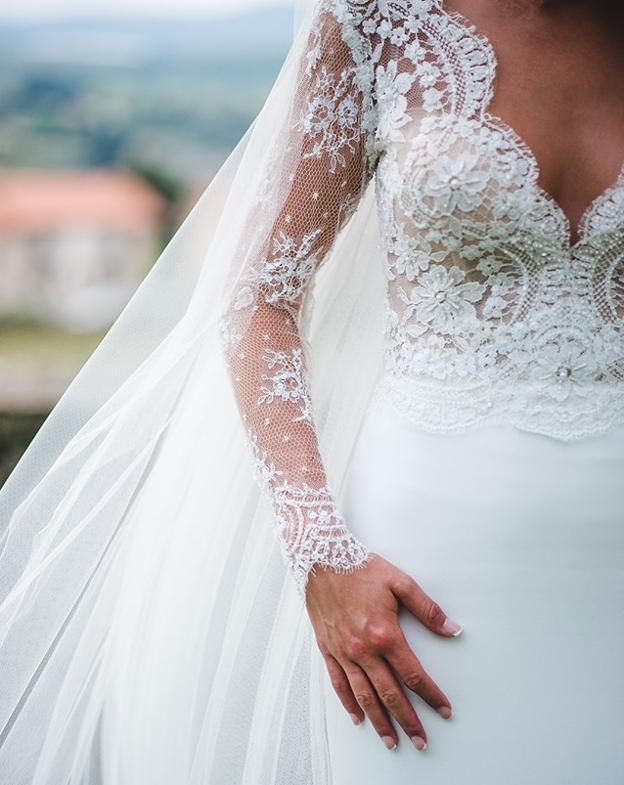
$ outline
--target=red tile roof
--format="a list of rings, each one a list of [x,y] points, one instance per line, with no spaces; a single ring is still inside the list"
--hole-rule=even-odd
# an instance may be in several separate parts
[[[0,171],[0,232],[47,231],[72,226],[93,226],[108,229],[132,230],[149,228],[158,224],[164,208],[164,199],[142,179],[130,172],[110,169],[59,170],[5,169]]]

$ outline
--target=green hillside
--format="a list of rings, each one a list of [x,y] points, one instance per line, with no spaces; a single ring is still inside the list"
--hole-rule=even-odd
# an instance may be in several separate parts
[[[150,20],[68,20],[46,24],[0,24],[0,166],[35,166],[39,167],[131,165],[161,172],[164,179],[188,181],[203,171],[212,172],[244,132],[262,104],[278,72],[289,43],[292,23],[288,9],[278,8],[217,19],[186,20],[182,22]]]

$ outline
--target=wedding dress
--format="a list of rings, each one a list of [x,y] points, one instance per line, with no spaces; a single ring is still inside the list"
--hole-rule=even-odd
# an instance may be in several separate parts
[[[315,0],[306,8],[284,67],[262,111],[113,328],[64,396],[2,491],[3,536],[0,632],[0,784],[5,785],[234,785],[362,785],[384,782],[574,785],[621,783],[624,772],[621,707],[624,696],[624,516],[619,490],[624,471],[624,171],[588,206],[574,236],[562,207],[538,185],[539,163],[511,126],[490,113],[497,59],[489,41],[441,0]],[[403,612],[400,619],[417,655],[451,701],[455,717],[446,722],[412,695],[430,739],[422,754],[406,743],[388,753],[368,722],[355,729],[328,682],[302,603],[308,575],[320,566],[344,572],[360,569],[376,551],[409,573],[465,630],[457,640],[436,637]]]

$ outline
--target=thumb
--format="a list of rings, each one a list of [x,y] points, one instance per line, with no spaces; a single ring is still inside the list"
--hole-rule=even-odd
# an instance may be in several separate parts
[[[425,593],[416,581],[404,572],[392,587],[393,592],[402,605],[419,620],[422,624],[435,633],[450,637],[456,637],[462,632],[463,627],[448,616],[438,603]]]

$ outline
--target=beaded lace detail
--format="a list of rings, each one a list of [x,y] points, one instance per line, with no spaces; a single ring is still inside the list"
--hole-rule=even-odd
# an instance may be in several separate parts
[[[589,436],[624,420],[624,163],[617,179],[586,208],[573,243],[570,223],[561,207],[539,184],[539,164],[529,147],[509,125],[489,112],[497,65],[492,45],[463,16],[447,9],[442,0],[319,0],[312,22],[289,115],[276,139],[242,256],[245,262],[223,319],[224,348],[261,482],[273,504],[283,552],[302,592],[315,563],[344,572],[363,566],[371,554],[351,534],[331,497],[315,433],[313,407],[306,377],[305,342],[307,291],[317,269],[353,212],[373,175],[387,283],[385,334],[385,367],[371,406],[388,406],[420,427],[437,432],[465,430],[489,422],[503,422],[564,440]]]
[[[374,397],[373,406],[391,406],[421,427],[435,431],[460,431],[487,422],[507,422],[566,441],[599,432],[624,419],[624,343],[621,324],[624,313],[624,162],[616,181],[588,206],[578,226],[578,240],[572,243],[570,221],[555,200],[538,185],[539,165],[530,148],[509,125],[489,112],[496,71],[496,58],[490,42],[459,13],[447,10],[442,0],[413,0],[350,4],[362,33],[358,42],[375,67],[374,93],[379,112],[375,146],[380,155],[375,183],[388,286],[386,329],[386,370]]]

